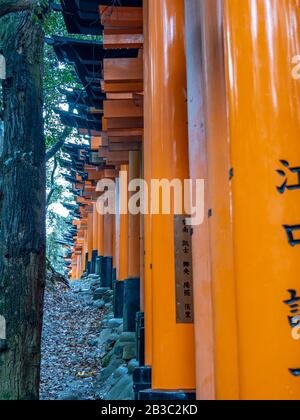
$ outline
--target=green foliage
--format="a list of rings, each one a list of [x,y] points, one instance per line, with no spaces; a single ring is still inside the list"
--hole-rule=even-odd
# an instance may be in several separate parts
[[[60,89],[73,88],[77,86],[74,80],[71,67],[59,63],[52,47],[45,44],[45,58],[44,91],[45,128],[46,146],[49,148],[55,144],[59,135],[64,129],[56,112],[56,111],[65,101]],[[52,12],[48,14],[44,24],[46,37],[54,35],[66,36],[67,34],[62,15],[59,13]]]
[[[65,128],[62,124],[56,110],[65,103],[65,99],[60,90],[77,87],[70,67],[59,63],[52,47],[45,44],[44,95],[45,142],[48,150],[55,145]],[[53,160],[47,163],[47,194],[51,194],[51,199],[48,204],[47,213],[47,256],[53,267],[58,272],[63,273],[63,247],[56,242],[62,239],[62,234],[68,230],[67,221],[66,217],[56,211],[55,204],[63,202],[69,202],[73,200],[67,189],[67,185],[61,176],[63,170],[60,165],[61,160],[64,156],[63,150],[60,150],[56,157],[58,165],[57,169],[53,177]],[[61,13],[50,12],[45,18],[44,23],[45,35],[51,37],[53,34],[67,37],[67,33]],[[75,134],[73,131],[69,138],[74,138]]]
[[[48,150],[54,145],[63,132],[65,127],[61,123],[60,119],[56,112],[59,107],[63,106],[68,109],[61,91],[72,88],[76,88],[83,89],[82,85],[78,85],[75,80],[73,74],[73,67],[58,62],[55,52],[51,46],[45,45],[44,103],[45,135],[46,146]],[[57,213],[55,209],[57,203],[74,201],[72,195],[68,192],[66,182],[62,179],[61,174],[64,171],[60,165],[62,159],[66,157],[61,149],[56,156],[58,166],[54,176],[54,184],[53,181],[53,160],[47,164],[47,195],[52,191],[50,203],[48,203],[47,216],[47,256],[52,265],[58,272],[63,273],[63,264],[61,257],[63,254],[63,247],[55,242],[62,239],[61,234],[68,230],[67,222],[67,218]],[[71,38],[95,40],[99,41],[102,38],[94,36],[72,35],[67,32],[62,14],[51,11],[43,16],[43,24],[46,37],[57,36],[63,36]],[[69,137],[73,141],[81,141],[80,137],[74,130]],[[44,6],[40,4],[40,8],[37,10],[38,14],[42,12]]]

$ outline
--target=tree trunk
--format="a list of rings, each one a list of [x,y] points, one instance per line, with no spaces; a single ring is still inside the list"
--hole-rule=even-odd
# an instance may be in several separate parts
[[[7,67],[7,78],[3,83],[4,119],[4,142],[0,165],[0,314],[6,318],[6,348],[0,349],[0,400],[36,400],[39,396],[40,360],[43,296],[45,281],[45,195],[46,187],[45,164],[45,147],[43,133],[43,109],[42,86],[43,52],[44,36],[39,24],[30,12],[19,12],[1,19],[0,30],[0,43]]]
[[[28,10],[33,8],[33,1],[31,0],[0,0],[0,17],[4,16],[9,13],[15,13],[13,12]]]

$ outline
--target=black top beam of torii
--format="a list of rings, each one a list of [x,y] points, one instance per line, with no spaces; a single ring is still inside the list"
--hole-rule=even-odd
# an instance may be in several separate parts
[[[94,131],[101,132],[102,130],[102,120],[100,119],[98,114],[88,113],[83,111],[77,114],[63,110],[57,109],[56,111],[60,116],[62,124],[68,127],[77,128],[78,130],[83,129],[90,131]]]
[[[97,35],[102,35],[103,31],[103,27],[100,22],[99,11],[99,6],[104,5],[110,7],[122,6],[127,7],[142,7],[144,1],[140,0],[72,0],[74,1],[66,0],[61,0],[60,3],[56,3],[52,2],[52,10],[62,12],[67,29],[70,34]]]
[[[95,106],[95,105],[91,99],[87,94],[85,90],[74,89],[72,90],[60,89],[60,93],[66,97],[68,103],[72,109],[76,109],[77,107],[81,107],[87,109]],[[103,92],[102,97],[102,99],[99,99],[99,102],[98,107],[94,107],[99,110],[103,110],[103,102],[106,98],[106,96]]]
[[[51,38],[46,38],[47,45],[52,45],[59,61],[68,64],[75,66],[76,73],[82,84],[89,98],[94,107],[99,109],[103,104],[103,93],[101,90],[101,84],[103,69],[103,60],[106,58],[118,59],[119,58],[137,58],[139,53],[139,49],[105,49],[102,42],[86,40],[81,40],[63,37],[54,36]]]

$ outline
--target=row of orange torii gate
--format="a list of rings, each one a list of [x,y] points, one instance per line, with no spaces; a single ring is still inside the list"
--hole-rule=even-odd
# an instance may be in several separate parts
[[[78,207],[73,224],[74,244],[70,261],[70,275],[75,281],[85,272],[101,274],[102,286],[115,288],[115,316],[124,316],[124,326],[130,331],[137,328],[140,367],[135,374],[136,398],[149,400],[178,399],[300,399],[300,345],[298,333],[300,292],[300,82],[298,68],[300,49],[300,5],[298,0],[137,0],[100,1],[74,0],[53,7],[63,13],[69,33],[99,35],[99,42],[54,37],[51,41],[59,58],[75,66],[76,76],[82,83],[84,93],[70,92],[66,93],[76,113],[61,111],[61,117],[65,124],[78,127],[79,133],[90,137],[89,147],[67,146],[73,163],[69,173]],[[203,223],[190,229],[184,223],[185,217],[172,214],[138,215],[100,215],[97,211],[97,182],[103,178],[115,179],[120,190],[119,171],[128,172],[128,179],[205,179],[205,214]]]

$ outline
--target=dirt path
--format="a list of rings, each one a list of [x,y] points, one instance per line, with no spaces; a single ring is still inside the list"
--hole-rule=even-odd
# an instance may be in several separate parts
[[[47,290],[45,298],[45,310],[43,336],[42,355],[41,400],[52,400],[66,399],[75,400],[95,400],[96,377],[101,370],[100,359],[100,350],[93,344],[99,334],[101,320],[103,313],[93,305],[91,293],[76,293],[72,290],[68,290],[60,287],[53,290]]]

